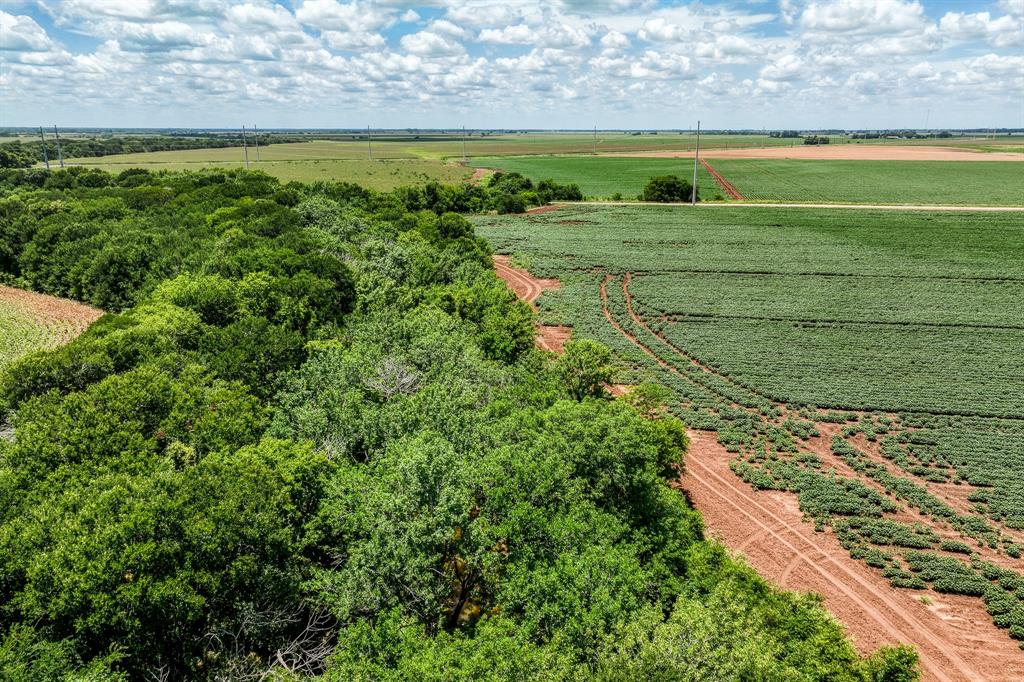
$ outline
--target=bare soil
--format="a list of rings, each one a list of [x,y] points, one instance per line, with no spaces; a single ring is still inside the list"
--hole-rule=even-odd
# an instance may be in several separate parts
[[[528,303],[536,310],[536,299],[546,290],[553,290],[559,288],[561,283],[557,280],[536,278],[525,269],[515,268],[509,265],[509,255],[495,255],[494,260],[496,273],[520,299]],[[564,349],[565,344],[571,337],[572,327],[553,325],[538,325],[536,344],[539,348],[560,354]]]
[[[801,145],[790,147],[775,147],[736,149],[711,149],[701,152],[701,156],[712,158],[797,159],[816,160],[881,160],[948,161],[1024,161],[1024,154],[1009,152],[984,152],[961,148],[922,146],[907,146],[872,144],[840,144],[836,145]],[[614,152],[606,155],[644,158],[693,158],[693,151]]]
[[[711,534],[744,555],[761,575],[782,587],[822,594],[827,608],[844,624],[855,643],[864,653],[886,643],[908,642],[920,650],[925,680],[1024,680],[1024,658],[1015,642],[993,625],[980,599],[895,589],[876,571],[850,557],[830,530],[817,534],[803,518],[794,495],[776,491],[755,492],[729,469],[733,456],[722,447],[713,433],[692,431],[686,474],[680,483],[705,520]],[[831,454],[830,438],[841,430],[841,426],[823,423],[815,425],[822,434],[804,443],[805,448],[816,453],[839,474],[860,480],[874,489],[878,487],[852,470],[839,458]],[[615,277],[607,275],[599,286],[603,311],[610,324],[666,370],[684,376],[655,352],[620,326],[607,306],[607,287]],[[628,315],[679,356],[726,380],[726,376],[701,364],[652,329],[634,311],[627,273],[622,280]],[[916,510],[905,507],[891,516],[892,520],[931,525],[943,538],[958,537],[958,533]],[[1014,563],[1010,559],[985,551],[985,558],[1005,566]],[[932,603],[927,606],[918,598],[924,594]]]
[[[794,496],[776,491],[752,491],[728,466],[733,456],[718,443],[714,432],[690,431],[691,446],[686,461],[687,472],[678,482],[704,518],[710,533],[729,547],[741,548],[745,558],[762,576],[781,587],[822,594],[825,606],[842,622],[858,649],[865,653],[885,644],[912,643],[920,650],[924,679],[945,682],[1006,681],[1024,679],[1024,656],[1015,643],[993,625],[980,600],[936,593],[893,589],[885,579],[864,564],[853,560],[830,531],[816,533],[811,525],[803,521]],[[932,603],[927,606],[918,598],[925,593]]]
[[[734,200],[741,201],[746,199],[738,190],[715,169],[709,164],[707,160],[702,158],[701,163],[712,176],[716,182],[729,197]]]

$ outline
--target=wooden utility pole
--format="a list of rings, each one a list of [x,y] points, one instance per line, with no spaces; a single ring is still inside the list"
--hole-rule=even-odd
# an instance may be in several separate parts
[[[698,119],[697,126],[697,132],[695,152],[693,174],[693,178],[691,200],[691,205],[695,207],[697,196],[697,180],[699,155],[700,123]]]
[[[59,133],[56,125],[54,125],[54,131],[56,143],[56,148],[58,153],[59,159],[60,168],[64,169],[64,163],[63,159],[61,146],[60,142]]]
[[[39,132],[42,143],[42,148],[44,161],[47,171],[50,167],[48,156],[45,139],[42,127],[39,127]]]
[[[464,165],[467,161],[466,138],[466,128],[467,127],[463,126],[462,135],[462,152],[463,160]]]
[[[242,138],[243,144],[244,158],[245,168],[248,169],[249,167],[249,160],[248,153],[246,135],[246,131],[243,123],[242,130]]]
[[[372,151],[372,139],[369,125],[367,125],[367,131],[368,153],[368,160],[371,161],[373,160]]]
[[[254,141],[256,154],[256,159],[258,163],[260,160],[260,155],[258,139],[258,133],[256,127],[254,123],[253,128]]]
[[[593,153],[596,157],[597,153],[597,129],[595,124],[593,134]]]

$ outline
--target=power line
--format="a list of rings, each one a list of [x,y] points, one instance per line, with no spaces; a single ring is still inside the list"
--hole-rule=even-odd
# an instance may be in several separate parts
[[[248,169],[249,167],[249,161],[247,144],[246,135],[246,130],[244,124],[242,126],[242,138],[243,144],[244,158],[245,168]]]
[[[56,143],[56,146],[59,158],[60,167],[63,169],[64,168],[64,164],[61,147],[58,129],[56,125],[54,125],[54,131]]]
[[[42,149],[44,161],[47,170],[50,170],[50,166],[49,162],[48,157],[45,138],[42,127],[40,125],[39,132],[42,143]]]

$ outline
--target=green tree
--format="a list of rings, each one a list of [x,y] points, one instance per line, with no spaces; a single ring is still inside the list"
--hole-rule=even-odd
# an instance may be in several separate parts
[[[605,395],[605,386],[610,383],[613,375],[613,368],[611,364],[611,352],[607,347],[595,341],[585,339],[569,341],[565,346],[564,353],[556,360],[555,369],[572,397],[578,400],[588,397],[601,397]]]

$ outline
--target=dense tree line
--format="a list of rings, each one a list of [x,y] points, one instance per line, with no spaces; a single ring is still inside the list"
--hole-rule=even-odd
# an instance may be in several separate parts
[[[916,653],[900,647],[861,659],[814,597],[778,592],[704,536],[700,517],[669,484],[683,465],[686,430],[662,410],[654,386],[613,401],[602,388],[611,371],[608,349],[589,341],[572,342],[558,359],[533,348],[533,314],[494,277],[489,249],[457,210],[473,210],[504,182],[509,196],[549,190],[506,177],[477,189],[439,187],[376,194],[345,184],[282,185],[266,175],[241,171],[164,174],[74,172],[44,178],[20,171],[0,176],[0,270],[10,282],[107,306],[112,311],[63,349],[29,355],[0,373],[0,403],[14,430],[0,439],[0,677],[11,680],[273,679],[378,680],[436,679],[915,680]]]
[[[99,157],[120,154],[230,147],[240,147],[243,143],[241,135],[212,135],[191,137],[167,135],[135,136],[60,137],[60,151],[65,159],[87,157]],[[17,140],[0,144],[0,168],[27,168],[44,160],[42,140]],[[302,137],[261,134],[254,136],[248,133],[246,140],[249,145],[268,146],[272,143],[283,143],[304,141]],[[45,147],[50,163],[56,162],[58,158],[57,142],[48,131]]]

